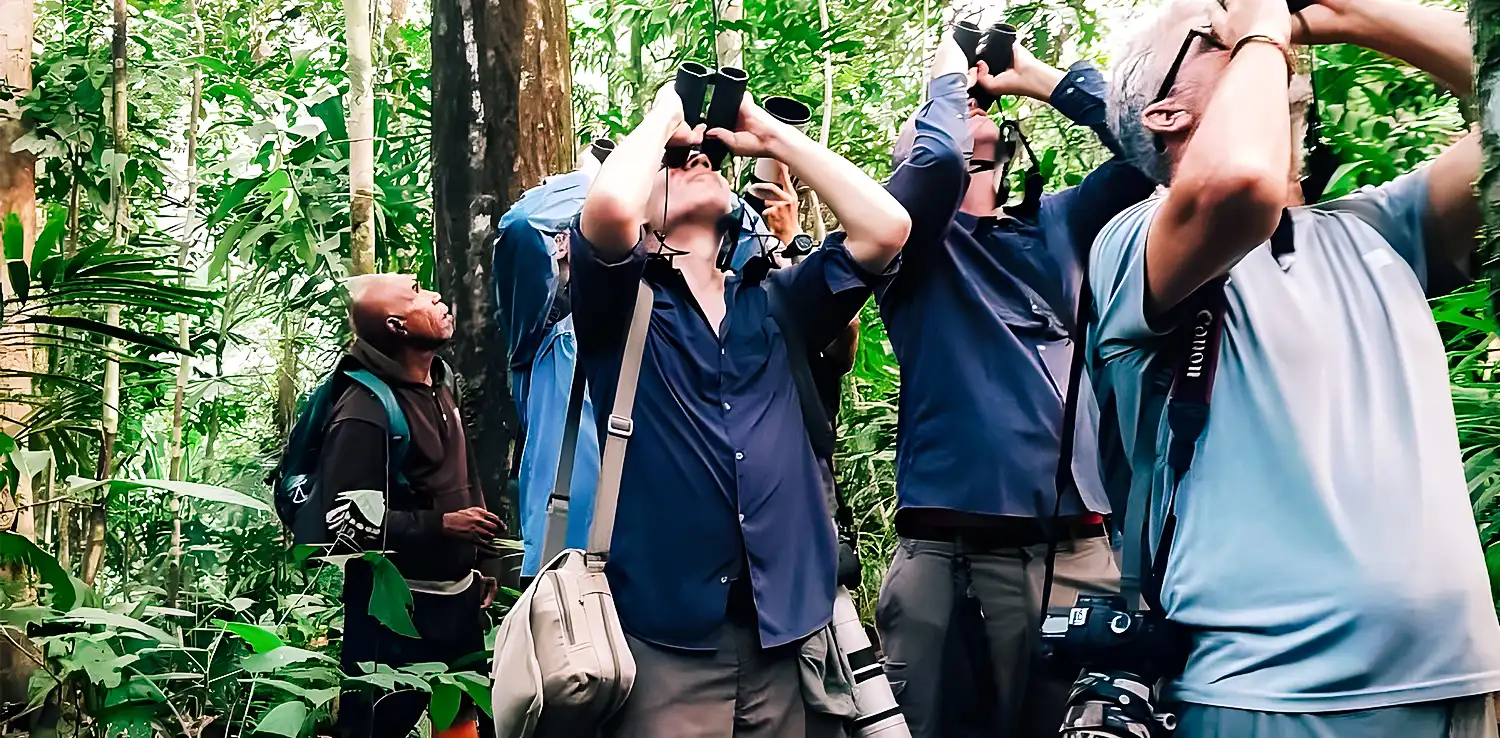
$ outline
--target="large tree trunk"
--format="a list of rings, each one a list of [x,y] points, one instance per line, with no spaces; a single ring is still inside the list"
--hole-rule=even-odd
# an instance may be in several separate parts
[[[740,30],[721,29],[715,40],[716,56],[719,66],[728,67],[743,68],[743,39]],[[741,0],[713,0],[716,4],[718,16],[722,22],[736,22],[743,19],[743,6]]]
[[[373,214],[374,164],[374,122],[373,71],[371,56],[371,0],[345,0],[347,71],[350,83],[347,123],[350,157],[349,162],[351,250],[352,271],[356,276],[375,272],[375,238]]]
[[[524,188],[538,183],[544,175],[571,168],[573,151],[569,52],[565,0],[436,0],[433,10],[432,126],[434,201],[439,285],[455,311],[459,328],[450,355],[461,378],[467,427],[485,494],[516,532],[513,501],[507,494],[508,448],[515,436],[516,422],[504,354],[492,317],[493,304],[488,240],[498,219]]]

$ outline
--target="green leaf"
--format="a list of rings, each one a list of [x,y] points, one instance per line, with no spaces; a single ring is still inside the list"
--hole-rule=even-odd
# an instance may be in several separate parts
[[[257,723],[254,732],[258,734],[263,733],[281,736],[285,738],[297,738],[300,734],[309,712],[307,706],[299,701],[288,701],[274,707]]]
[[[373,571],[373,584],[368,613],[397,634],[413,638],[420,638],[411,618],[411,611],[414,603],[409,587],[392,562],[379,553],[371,552],[360,557],[370,563]]]
[[[112,627],[121,630],[131,631],[147,636],[164,644],[176,644],[176,639],[162,630],[125,615],[111,612],[96,608],[79,608],[66,613],[60,620]]]
[[[240,179],[232,186],[227,194],[220,200],[218,205],[204,224],[204,228],[211,228],[223,219],[236,207],[243,202],[246,197],[261,181],[257,178],[250,179]]]
[[[457,685],[446,683],[438,683],[433,689],[429,711],[435,730],[445,730],[452,726],[453,722],[457,715],[462,702],[463,691]]]
[[[257,654],[265,653],[285,645],[281,638],[273,631],[264,627],[247,623],[237,622],[214,621],[214,623],[239,636],[247,642]]]
[[[282,646],[266,652],[245,657],[241,662],[242,668],[251,673],[256,674],[276,671],[288,665],[313,660],[335,663],[333,659],[327,655],[290,646]]]
[[[237,491],[222,487],[198,483],[164,480],[140,479],[142,480],[127,480],[115,483],[125,485],[129,488],[153,488],[188,497],[241,506],[269,513],[271,509],[268,504]]]
[[[493,717],[492,708],[491,681],[487,676],[475,672],[461,671],[453,674],[456,683],[469,695],[472,702],[487,715]]]
[[[69,575],[53,556],[40,549],[36,544],[23,536],[10,532],[0,532],[0,561],[25,565],[35,571],[41,583],[49,587],[52,607],[61,611],[72,610],[78,599]]]
[[[45,223],[38,235],[35,242],[31,261],[32,264],[42,264],[56,253],[66,231],[67,221],[67,208],[56,203],[47,205]]]
[[[19,215],[13,211],[5,214],[3,225],[3,230],[0,230],[0,239],[3,239],[3,250],[4,258],[8,261],[24,260],[24,231]]]
[[[28,264],[23,260],[18,259],[7,261],[6,265],[10,283],[15,299],[23,303],[28,300],[30,293],[30,274]]]
[[[19,324],[39,324],[54,325],[113,338],[165,352],[181,354],[185,352],[175,341],[156,334],[147,334],[95,320],[73,316],[53,315],[31,315],[14,321]]]

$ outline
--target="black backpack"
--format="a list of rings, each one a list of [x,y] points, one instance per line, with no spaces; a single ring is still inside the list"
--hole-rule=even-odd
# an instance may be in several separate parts
[[[403,472],[404,460],[410,444],[408,426],[405,416],[388,384],[367,369],[341,366],[314,389],[304,404],[292,429],[280,460],[266,481],[272,488],[275,509],[283,525],[291,532],[293,545],[320,545],[332,542],[324,517],[319,481],[322,446],[335,406],[353,382],[373,394],[385,411],[390,464],[395,473],[393,481],[397,487],[407,486]]]

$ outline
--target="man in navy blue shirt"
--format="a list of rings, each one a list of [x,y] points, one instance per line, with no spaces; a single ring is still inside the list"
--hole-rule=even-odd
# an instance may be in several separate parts
[[[835,340],[893,264],[911,228],[908,214],[888,192],[852,164],[765,113],[746,97],[735,131],[688,129],[679,96],[667,85],[643,121],[603,164],[571,234],[574,314],[579,349],[595,408],[612,408],[631,308],[643,278],[655,294],[606,575],[639,672],[632,694],[606,733],[626,737],[802,737],[806,730],[797,659],[800,643],[830,621],[835,588],[836,538],[801,412],[782,332],[768,310],[767,286],[781,289],[809,354]],[[798,265],[773,271],[763,256],[730,275],[715,267],[732,196],[727,181],[697,152],[680,168],[662,166],[667,146],[699,146],[705,135],[723,142],[737,156],[778,158],[817,193],[847,228]]]
[[[1073,483],[1059,491],[1057,480],[1075,314],[1084,254],[1100,227],[1113,215],[1152,191],[1148,179],[1116,159],[1108,162],[1075,186],[1008,216],[997,203],[997,126],[969,102],[966,76],[934,70],[929,103],[916,115],[895,154],[902,161],[888,186],[913,216],[913,230],[898,277],[877,290],[877,300],[902,372],[897,467],[899,548],[887,573],[876,615],[891,681],[915,737],[951,736],[960,732],[943,715],[993,707],[985,734],[1016,736],[1055,735],[1072,675],[1031,675],[1049,541],[1057,547],[1053,605],[1071,605],[1079,590],[1108,591],[1118,588],[1118,573],[1102,516],[1111,510],[1098,478],[1091,392],[1082,387]],[[1104,130],[1103,78],[1083,63],[1065,73],[1040,62],[1017,43],[1014,68],[992,76],[981,62],[975,81],[993,96],[1021,94],[1051,103],[1075,122]],[[983,692],[961,711],[950,708],[954,694]],[[956,636],[965,622],[975,622],[973,638]]]

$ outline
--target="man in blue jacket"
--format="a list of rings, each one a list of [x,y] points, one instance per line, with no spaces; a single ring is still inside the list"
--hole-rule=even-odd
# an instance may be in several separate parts
[[[1107,162],[1074,188],[1045,197],[1009,214],[1000,209],[1000,131],[966,94],[974,81],[992,96],[1021,94],[1052,104],[1075,122],[1104,131],[1103,79],[1088,63],[1064,72],[1039,61],[1017,43],[1014,68],[992,76],[982,62],[969,78],[960,73],[934,74],[929,99],[897,146],[898,167],[888,187],[912,216],[913,227],[898,276],[875,292],[902,373],[897,462],[899,547],[884,582],[876,617],[887,659],[886,668],[914,736],[954,736],[960,730],[943,720],[955,695],[967,691],[973,704],[996,712],[985,718],[988,735],[1056,735],[1071,675],[1030,679],[1049,543],[1057,547],[1053,605],[1070,606],[1078,591],[1110,591],[1118,587],[1118,574],[1102,515],[1111,511],[1098,478],[1089,392],[1082,388],[1073,478],[1061,491],[1057,482],[1073,334],[1083,260],[1095,234],[1111,216],[1151,193],[1151,182],[1118,159]],[[952,648],[963,622],[975,622],[974,633]],[[958,46],[947,37],[941,47],[951,54]]]

